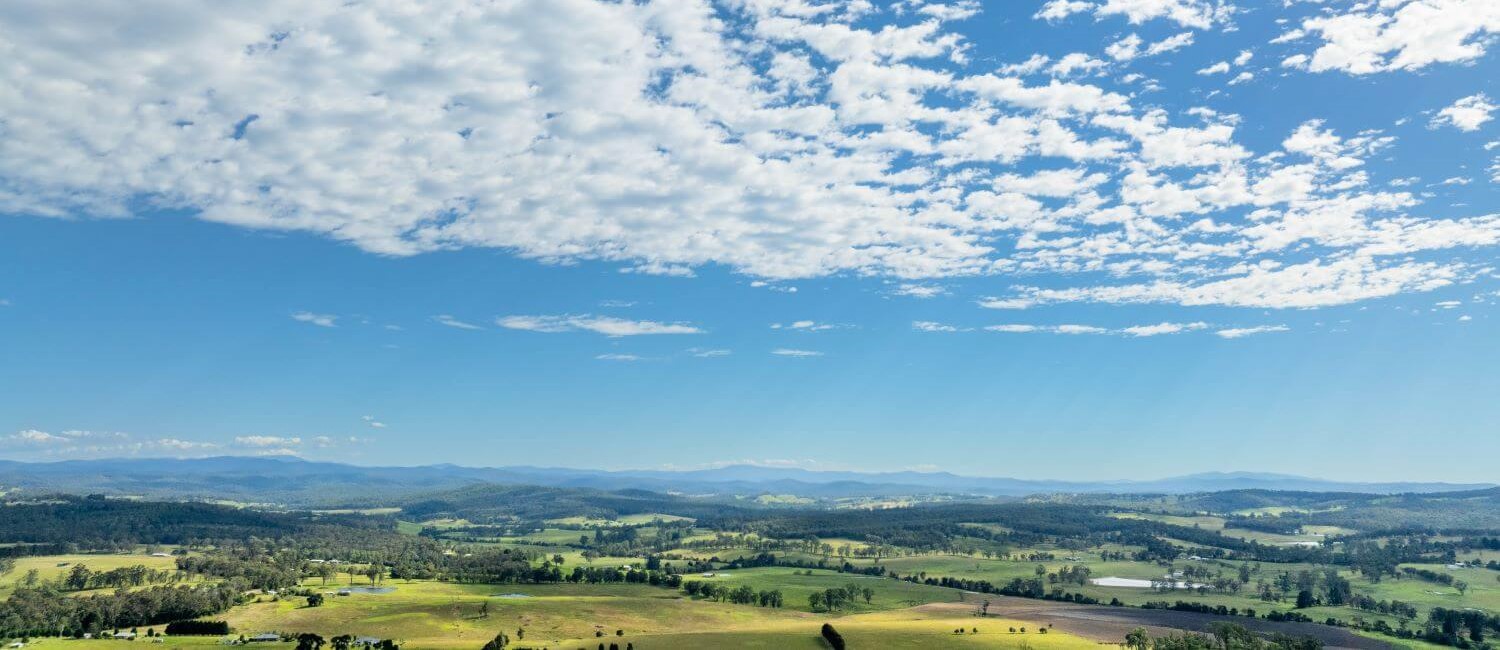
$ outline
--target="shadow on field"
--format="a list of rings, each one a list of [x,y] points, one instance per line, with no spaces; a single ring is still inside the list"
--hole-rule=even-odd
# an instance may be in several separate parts
[[[1097,605],[1085,605],[981,594],[966,595],[966,603],[936,603],[920,606],[915,610],[948,613],[960,611],[972,613],[977,603],[987,599],[991,603],[988,611],[991,617],[1016,619],[1042,625],[1051,625],[1057,630],[1104,642],[1121,643],[1128,632],[1137,627],[1145,627],[1154,636],[1183,630],[1207,632],[1210,624],[1219,621],[1233,622],[1261,634],[1283,634],[1291,636],[1310,636],[1320,639],[1329,648],[1342,648],[1358,650],[1392,650],[1399,647],[1393,643],[1361,636],[1346,629],[1311,623],[1265,621],[1245,617]]]

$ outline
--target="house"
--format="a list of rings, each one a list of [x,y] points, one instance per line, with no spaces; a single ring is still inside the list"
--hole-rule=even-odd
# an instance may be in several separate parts
[[[280,635],[273,633],[262,633],[248,638],[246,642],[279,642],[281,639]]]
[[[112,635],[112,638],[119,640],[132,640],[138,635],[134,632],[123,631],[117,632]]]
[[[357,646],[374,646],[381,643],[382,639],[375,637],[365,636],[355,637],[354,644]]]
[[[150,554],[150,557],[168,558],[173,556],[171,554],[164,552],[155,552]]]
[[[20,641],[16,641],[9,644],[6,648],[24,648],[26,644]]]

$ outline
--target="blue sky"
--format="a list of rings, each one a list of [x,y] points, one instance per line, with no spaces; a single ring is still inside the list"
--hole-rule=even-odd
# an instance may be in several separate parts
[[[1461,0],[1233,5],[1192,0],[1075,0],[1068,2],[520,2],[480,9],[455,0],[409,15],[386,3],[203,3],[162,0],[103,11],[69,3],[6,3],[0,19],[0,143],[0,456],[24,459],[282,453],[368,464],[436,463],[695,468],[739,461],[832,469],[924,469],[1037,478],[1144,478],[1207,470],[1283,471],[1346,479],[1494,480],[1496,399],[1500,152],[1495,86],[1500,8]]]

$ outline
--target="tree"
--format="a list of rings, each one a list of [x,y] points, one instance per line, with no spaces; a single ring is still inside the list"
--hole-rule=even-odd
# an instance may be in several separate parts
[[[1461,596],[1465,594],[1470,585],[1466,581],[1458,580],[1453,583],[1453,587],[1459,592]]]
[[[821,629],[821,635],[829,644],[833,650],[845,650],[846,645],[842,636],[828,623],[824,623]]]
[[[487,600],[482,602],[480,610],[480,618],[488,618],[490,608]]]
[[[1125,643],[1126,647],[1132,650],[1147,650],[1151,640],[1149,635],[1144,628],[1138,627],[1127,634],[1125,638]]]
[[[331,647],[335,650],[351,650],[354,640],[352,636],[347,634],[336,636],[329,640]]]
[[[497,634],[493,639],[485,644],[482,648],[482,650],[503,650],[509,643],[509,637],[502,632]]]
[[[308,607],[319,607],[324,604],[325,598],[322,594],[317,594],[316,593],[306,597]]]
[[[303,633],[298,635],[296,650],[320,650],[326,641],[320,636],[313,633]]]
[[[1317,602],[1311,591],[1308,589],[1304,589],[1298,592],[1295,608],[1303,609],[1315,606]]]

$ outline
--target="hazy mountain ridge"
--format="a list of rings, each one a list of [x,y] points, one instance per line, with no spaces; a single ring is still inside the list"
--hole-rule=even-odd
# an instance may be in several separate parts
[[[1048,493],[1119,494],[1181,494],[1235,490],[1263,490],[1386,494],[1444,492],[1489,488],[1493,485],[1422,482],[1357,483],[1266,473],[1204,473],[1142,481],[1071,481],[959,476],[951,473],[822,471],[743,465],[688,471],[650,470],[609,471],[525,466],[482,468],[446,464],[408,467],[370,467],[283,457],[225,457],[190,459],[77,460],[46,463],[0,461],[0,487],[30,491],[88,492],[178,498],[209,498],[306,506],[358,503],[376,505],[412,495],[482,484],[547,486],[605,490],[640,489],[662,492],[747,496],[785,494],[822,498],[947,494],[992,497],[1015,497]]]

